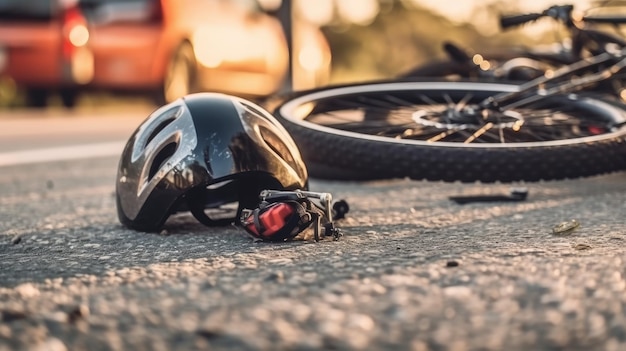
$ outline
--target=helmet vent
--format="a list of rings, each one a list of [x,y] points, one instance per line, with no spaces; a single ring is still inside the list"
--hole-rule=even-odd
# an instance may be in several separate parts
[[[288,146],[273,132],[271,130],[261,126],[259,128],[260,134],[263,139],[270,149],[271,149],[284,160],[291,165],[295,165],[295,162]]]
[[[260,109],[256,107],[252,104],[248,102],[244,101],[240,102],[245,106],[245,108],[249,110],[258,116],[265,117],[265,114],[267,114]]]
[[[176,115],[172,115],[172,116],[165,119],[157,126],[155,128],[150,134],[146,140],[145,145],[144,147],[148,145],[157,135],[171,123],[176,119]]]
[[[177,143],[169,143],[164,147],[160,150],[153,160],[148,175],[148,179],[152,179],[156,174],[162,167],[174,154],[177,148]]]

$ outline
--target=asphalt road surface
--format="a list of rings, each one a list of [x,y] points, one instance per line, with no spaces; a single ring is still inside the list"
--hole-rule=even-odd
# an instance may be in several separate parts
[[[398,180],[362,183],[311,180],[311,190],[328,191],[348,201],[352,210],[339,225],[346,235],[339,241],[299,241],[279,244],[255,243],[236,227],[205,228],[186,215],[174,218],[160,234],[144,234],[123,228],[116,219],[114,197],[115,175],[121,144],[144,116],[141,110],[124,114],[66,116],[62,113],[42,116],[14,115],[0,117],[0,312],[0,350],[321,350],[626,350],[626,250],[625,246],[626,174],[615,174],[587,179],[513,185],[529,188],[526,201],[456,204],[448,198],[455,195],[508,193],[511,184],[460,184]],[[552,227],[572,219],[581,224],[572,232],[556,235]]]

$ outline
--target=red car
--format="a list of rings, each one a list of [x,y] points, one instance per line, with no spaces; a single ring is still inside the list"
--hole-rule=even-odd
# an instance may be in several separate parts
[[[255,0],[0,0],[0,79],[9,79],[26,92],[28,104],[32,106],[46,106],[49,94],[58,93],[64,105],[70,107],[75,105],[78,94],[89,89],[150,93],[164,103],[194,91],[217,91],[248,97],[268,96],[280,88],[287,70],[288,54],[285,37],[277,19],[263,11]],[[330,48],[319,28],[297,22],[294,26],[294,89],[310,88],[327,83],[330,72]]]

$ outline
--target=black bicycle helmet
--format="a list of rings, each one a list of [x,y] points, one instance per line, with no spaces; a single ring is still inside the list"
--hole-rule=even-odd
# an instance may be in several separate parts
[[[234,222],[244,208],[255,208],[259,201],[259,191],[266,189],[281,189],[286,190],[307,189],[307,170],[294,141],[277,120],[261,107],[247,100],[223,94],[209,93],[197,93],[181,98],[154,111],[134,132],[124,149],[119,162],[116,184],[116,197],[118,217],[121,223],[131,228],[142,231],[158,231],[172,213],[189,211],[201,222],[207,225],[221,225]],[[224,204],[238,210],[230,217],[212,217],[210,209],[219,209]]]

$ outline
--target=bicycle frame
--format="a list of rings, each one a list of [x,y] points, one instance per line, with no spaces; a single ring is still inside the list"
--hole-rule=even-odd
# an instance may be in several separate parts
[[[623,70],[626,66],[626,50],[613,54],[608,52],[562,67],[549,76],[545,75],[531,81],[521,84],[518,91],[498,94],[487,99],[479,104],[486,108],[508,109],[517,107],[540,100],[547,96],[558,94],[569,93],[580,90],[606,80],[610,79]],[[567,81],[559,83],[560,80],[582,70],[592,68],[611,61],[612,60],[618,60],[610,66],[594,73],[588,73],[581,77]],[[557,83],[552,86],[545,89],[550,83]]]
[[[472,60],[471,56],[460,48],[450,43],[445,43],[444,48],[450,58],[451,62],[457,65],[453,74],[458,74],[462,77],[478,79],[497,79],[529,81],[530,86],[536,83],[537,78],[540,82],[545,79],[543,75],[549,67],[570,66],[566,69],[574,69],[574,64],[583,66],[579,69],[591,68],[594,64],[578,63],[582,60],[594,60],[602,54],[614,50],[611,46],[622,48],[626,48],[626,40],[616,35],[592,28],[588,28],[587,24],[617,24],[626,23],[626,18],[614,17],[598,17],[588,16],[578,20],[574,20],[572,5],[550,6],[544,12],[500,17],[502,29],[519,26],[536,20],[543,17],[549,17],[564,25],[568,31],[571,42],[571,49],[564,49],[558,52],[538,52],[531,49],[522,51],[516,50],[511,50],[510,55],[497,55],[493,60],[499,63],[485,70]],[[427,71],[418,68],[403,77],[433,76]],[[515,73],[519,69],[531,69],[527,71],[520,76]],[[435,74],[434,76],[450,74],[441,72]],[[486,60],[491,61],[488,54],[485,54]]]

